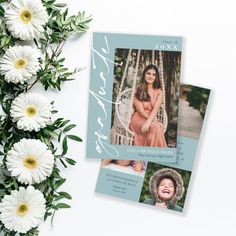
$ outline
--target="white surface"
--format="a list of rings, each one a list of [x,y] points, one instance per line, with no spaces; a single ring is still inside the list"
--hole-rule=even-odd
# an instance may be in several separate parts
[[[235,235],[236,231],[235,217],[236,207],[235,203],[236,189],[235,168],[236,164],[235,147],[235,135],[236,131],[235,120],[236,58],[236,18],[235,14],[236,4],[234,0],[197,1],[177,0],[139,0],[133,1],[121,0],[117,1],[105,0],[87,0],[81,1],[72,0],[63,2],[68,2],[71,14],[81,9],[93,15],[93,20],[90,31],[77,40],[72,40],[65,45],[66,64],[71,68],[78,66],[88,68],[80,73],[79,78],[75,81],[64,84],[62,94],[52,93],[50,95],[63,116],[69,118],[78,124],[76,131],[84,140],[83,144],[71,143],[70,154],[78,161],[78,165],[62,172],[68,181],[63,188],[72,194],[71,209],[59,211],[55,217],[53,229],[48,221],[40,226],[40,236],[53,235],[57,236],[68,235],[112,235],[116,236],[121,235],[179,235],[183,236],[208,235]],[[184,215],[158,210],[136,203],[95,194],[94,191],[100,164],[100,161],[86,161],[85,156],[85,145],[87,118],[87,109],[91,31],[169,35],[184,36],[182,68],[182,81],[191,84],[211,88],[212,92],[198,152]]]

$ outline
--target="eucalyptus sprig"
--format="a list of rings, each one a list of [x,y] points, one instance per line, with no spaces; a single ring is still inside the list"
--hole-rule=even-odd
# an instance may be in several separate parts
[[[77,73],[80,69],[76,69],[72,72],[62,65],[66,58],[60,57],[61,52],[66,41],[71,35],[75,33],[79,34],[85,32],[89,28],[88,25],[92,19],[91,20],[91,16],[86,16],[84,12],[80,12],[76,15],[68,16],[68,8],[66,8],[66,4],[55,4],[55,0],[44,0],[43,2],[47,8],[50,18],[45,28],[43,36],[34,42],[41,50],[45,54],[43,55],[44,61],[44,65],[41,69],[38,75],[38,81],[39,79],[46,89],[52,87],[60,90],[61,86],[61,82],[71,80],[73,75]]]
[[[27,191],[34,191],[39,198],[45,199],[44,220],[50,217],[52,222],[56,211],[60,209],[70,207],[66,201],[72,198],[70,194],[59,189],[67,180],[61,176],[61,169],[75,165],[76,161],[68,155],[68,144],[70,140],[80,142],[83,140],[77,135],[71,133],[71,130],[77,126],[69,120],[64,118],[52,118],[57,115],[57,111],[53,110],[54,102],[48,103],[46,98],[40,97],[44,115],[37,126],[33,123],[28,125],[26,121],[40,112],[33,103],[28,105],[21,115],[27,118],[24,122],[20,120],[19,111],[20,104],[34,97],[33,101],[39,96],[31,92],[36,83],[41,83],[45,90],[52,89],[61,90],[63,82],[72,80],[75,75],[81,70],[77,68],[72,70],[64,66],[65,58],[61,56],[62,51],[67,40],[73,34],[77,35],[86,32],[92,19],[83,12],[79,12],[75,15],[69,15],[67,5],[63,3],[58,3],[54,0],[23,0],[13,10],[19,10],[18,14],[24,24],[21,26],[29,25],[30,31],[14,28],[13,19],[9,16],[7,8],[14,4],[11,0],[0,0],[0,102],[2,110],[0,117],[0,212],[0,232],[5,236],[23,235],[32,236],[38,235],[38,230],[37,225],[33,225],[28,229],[23,225],[19,225],[15,226],[7,223],[4,218],[4,214],[9,214],[3,212],[6,196],[11,197],[19,192],[27,194]],[[9,155],[15,155],[21,143],[31,142],[37,139],[37,144],[46,146],[45,153],[54,158],[52,169],[49,176],[37,178],[33,177],[32,181],[27,179],[23,180],[19,178],[20,174],[13,174],[9,160]],[[32,14],[33,10],[26,8],[18,9],[20,4],[27,4],[28,1],[37,1],[38,12],[40,12],[42,21],[38,20],[34,24],[38,25],[36,31],[30,23],[34,15]],[[24,166],[28,168],[35,168],[37,161],[34,157],[29,155],[24,158]],[[31,206],[21,202],[16,211],[22,218],[27,212]],[[13,65],[6,67],[10,55],[14,55],[15,51],[17,55],[19,54],[26,55],[15,59],[11,72],[7,70]],[[31,38],[34,45],[34,49],[25,46],[17,46]],[[40,51],[40,56],[35,60],[34,50]],[[32,50],[32,55],[27,56],[27,49]],[[32,69],[27,71],[26,65],[30,66],[31,62]],[[28,187],[33,185],[33,189]],[[41,28],[41,34],[38,32]],[[52,116],[49,117],[49,111]],[[18,76],[15,75],[17,70]],[[32,74],[31,78],[28,73]],[[43,204],[40,208],[44,208]],[[45,109],[48,110],[45,114]]]

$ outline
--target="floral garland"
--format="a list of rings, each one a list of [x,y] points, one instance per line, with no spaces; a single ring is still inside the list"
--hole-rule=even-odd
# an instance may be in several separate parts
[[[53,114],[58,111],[53,110],[53,103],[42,94],[30,91],[36,83],[41,83],[45,90],[50,89],[61,90],[61,83],[70,80],[80,70],[76,69],[72,72],[63,65],[64,59],[60,55],[67,39],[74,33],[81,33],[87,31],[91,16],[86,17],[84,12],[80,12],[76,15],[68,16],[68,9],[65,4],[56,4],[54,0],[0,0],[0,99],[2,110],[0,118],[0,233],[6,236],[21,235],[37,235],[39,223],[51,216],[52,221],[56,211],[62,208],[69,208],[69,205],[61,202],[62,199],[72,199],[68,193],[59,191],[60,186],[67,180],[60,175],[60,166],[74,165],[76,161],[67,157],[68,145],[68,140],[82,141],[80,137],[67,133],[76,126],[63,118],[53,118]]]

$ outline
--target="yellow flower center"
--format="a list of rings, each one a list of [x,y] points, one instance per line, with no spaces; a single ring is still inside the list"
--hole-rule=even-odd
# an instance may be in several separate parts
[[[19,16],[21,21],[25,24],[27,24],[31,22],[32,20],[32,12],[26,8],[19,14]]]
[[[26,108],[25,112],[28,117],[32,117],[36,115],[37,114],[37,110],[34,106],[30,106]]]
[[[27,156],[23,161],[24,166],[29,169],[33,169],[37,167],[38,163],[36,158],[32,156]]]
[[[28,207],[29,206],[25,203],[22,203],[18,205],[17,210],[17,214],[18,216],[22,216],[22,217],[27,215],[29,210]]]
[[[22,58],[20,59],[18,59],[15,63],[15,67],[16,69],[20,69],[24,68],[27,64],[27,60]]]

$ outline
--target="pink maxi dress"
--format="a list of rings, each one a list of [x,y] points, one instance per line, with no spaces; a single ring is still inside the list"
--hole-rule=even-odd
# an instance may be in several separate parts
[[[130,129],[134,132],[134,146],[138,146],[159,147],[167,147],[166,141],[165,141],[163,124],[159,122],[158,122],[157,118],[153,120],[150,126],[148,131],[146,133],[142,133],[141,130],[143,124],[145,123],[146,119],[140,115],[138,111],[135,111],[132,116],[130,125]],[[156,102],[159,95],[159,94],[158,90],[155,90],[155,91],[151,97],[150,101],[142,101],[142,105],[143,105],[145,111],[150,114]]]

